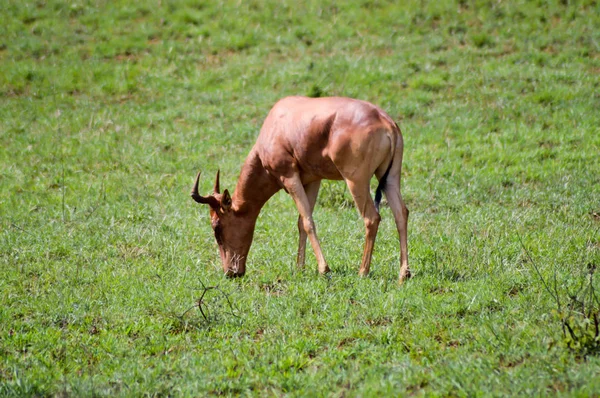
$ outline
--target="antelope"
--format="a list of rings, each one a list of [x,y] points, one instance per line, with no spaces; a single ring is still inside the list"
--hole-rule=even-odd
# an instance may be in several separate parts
[[[399,283],[410,277],[407,249],[407,223],[409,212],[401,196],[400,181],[403,152],[403,137],[397,124],[380,108],[368,102],[342,97],[311,98],[294,96],[282,99],[273,106],[263,124],[256,142],[243,164],[233,195],[226,189],[221,193],[218,170],[212,194],[204,197],[198,194],[199,171],[190,195],[196,202],[209,205],[211,224],[219,249],[223,269],[226,275],[232,277],[245,275],[247,257],[252,241],[258,215],[267,201],[282,188],[292,197],[299,213],[298,222],[299,239],[297,261],[299,267],[304,267],[307,236],[317,259],[319,274],[325,274],[330,271],[322,252],[312,215],[322,179],[344,180],[364,221],[366,237],[359,273],[363,277],[369,273],[372,254],[380,220],[379,205],[384,191],[394,217],[399,236],[400,250]],[[370,192],[370,180],[374,174],[379,181],[373,202]]]

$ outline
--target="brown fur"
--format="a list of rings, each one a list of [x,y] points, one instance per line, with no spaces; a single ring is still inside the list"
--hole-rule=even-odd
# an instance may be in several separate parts
[[[366,226],[366,239],[360,270],[361,275],[368,275],[374,243],[380,219],[370,194],[370,179],[374,174],[380,180],[389,169],[384,186],[389,205],[393,212],[399,234],[401,256],[400,281],[410,277],[407,250],[407,224],[408,212],[400,193],[400,181],[403,147],[403,140],[399,128],[387,114],[375,105],[354,99],[337,97],[322,98],[288,97],[281,100],[272,108],[264,122],[257,140],[244,163],[233,196],[226,189],[221,195],[217,176],[214,193],[205,198],[197,194],[198,176],[191,196],[199,203],[209,204],[211,211],[211,222],[217,238],[224,270],[230,276],[244,275],[247,256],[252,241],[256,220],[261,209],[268,199],[282,188],[292,196],[300,213],[298,221],[299,234],[298,265],[304,266],[306,240],[307,235],[317,258],[319,272],[326,273],[329,269],[321,251],[312,215],[321,179],[345,180]]]

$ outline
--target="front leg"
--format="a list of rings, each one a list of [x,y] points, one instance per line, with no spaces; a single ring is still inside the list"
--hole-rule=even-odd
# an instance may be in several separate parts
[[[311,203],[299,176],[296,172],[291,177],[282,179],[283,184],[290,195],[294,200],[297,208],[300,214],[300,222],[305,233],[308,237],[317,259],[319,273],[324,274],[330,271],[330,270],[324,258],[316,232],[316,228],[312,216],[312,211],[314,207],[314,203],[311,207]],[[301,247],[299,247],[299,258],[300,256],[300,251]]]
[[[305,254],[307,234],[304,228],[302,215],[299,215],[298,220],[299,240],[297,260],[297,267],[303,268],[305,264]],[[310,213],[312,214],[314,210],[315,204],[317,199],[320,186],[320,180],[309,183],[303,186],[310,205]]]

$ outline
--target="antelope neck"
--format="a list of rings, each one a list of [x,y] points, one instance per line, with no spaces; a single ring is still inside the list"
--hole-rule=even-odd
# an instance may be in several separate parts
[[[280,188],[277,182],[263,167],[257,153],[253,150],[248,156],[242,168],[232,199],[233,203],[233,207],[237,214],[244,215],[252,215],[255,219],[264,205]]]

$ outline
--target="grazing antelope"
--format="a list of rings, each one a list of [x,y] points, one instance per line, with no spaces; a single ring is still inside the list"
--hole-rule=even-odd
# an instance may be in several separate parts
[[[218,171],[213,194],[205,197],[198,194],[199,172],[190,195],[196,202],[209,205],[212,226],[219,248],[224,272],[229,276],[244,276],[247,256],[252,242],[256,221],[260,211],[269,198],[282,188],[292,197],[299,212],[298,224],[299,236],[297,265],[304,267],[307,235],[317,258],[319,273],[324,274],[330,271],[322,252],[312,215],[319,189],[321,180],[345,180],[366,227],[366,240],[359,272],[361,276],[367,275],[380,219],[379,205],[384,191],[393,214],[400,239],[400,282],[410,277],[407,250],[407,221],[409,212],[401,197],[400,180],[403,152],[403,138],[397,125],[381,108],[364,101],[338,97],[321,98],[287,97],[276,103],[265,120],[257,140],[244,163],[233,196],[225,189],[221,194]],[[379,180],[374,202],[370,194],[370,179],[374,174]]]

